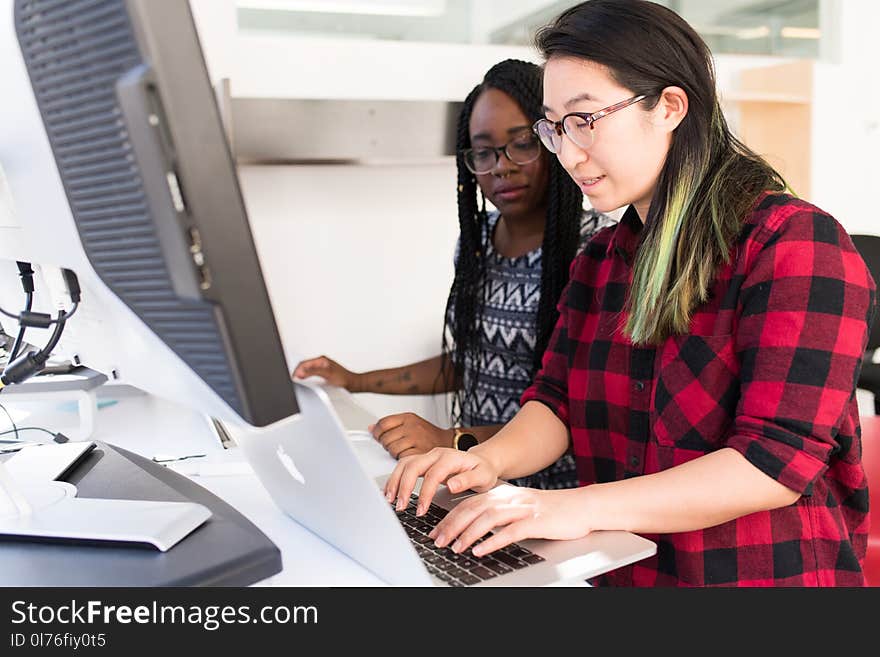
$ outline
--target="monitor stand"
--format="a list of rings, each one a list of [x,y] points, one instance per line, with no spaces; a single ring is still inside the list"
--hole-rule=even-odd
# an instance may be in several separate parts
[[[78,426],[66,429],[67,436],[74,441],[88,439],[94,431],[98,408],[96,390],[108,380],[106,375],[81,365],[72,365],[68,367],[61,366],[47,367],[40,374],[20,383],[3,389],[4,397],[14,396],[21,401],[28,401],[32,396],[35,401],[43,402],[57,400],[71,399],[76,402],[80,421]]]
[[[179,502],[76,498],[76,486],[66,482],[42,480],[38,477],[20,480],[10,474],[4,464],[0,461],[0,536],[122,543],[149,544],[163,552],[167,551],[211,517],[211,511],[203,505],[190,502]]]
[[[101,441],[94,441],[96,446],[61,479],[77,487],[79,501],[98,499],[159,500],[175,502],[193,502],[208,508],[212,514],[209,520],[165,553],[146,544],[7,537],[0,536],[0,587],[87,587],[242,586],[267,582],[283,568],[280,550],[257,526],[239,511],[190,479],[146,458]]]

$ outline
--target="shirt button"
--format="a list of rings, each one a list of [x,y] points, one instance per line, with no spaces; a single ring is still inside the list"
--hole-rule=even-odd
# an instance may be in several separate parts
[[[630,458],[630,464],[632,467],[636,467],[639,465],[640,461],[639,457],[634,456]]]
[[[644,391],[645,387],[646,387],[644,382],[642,381],[637,381],[634,383],[634,387],[636,391],[640,392]]]

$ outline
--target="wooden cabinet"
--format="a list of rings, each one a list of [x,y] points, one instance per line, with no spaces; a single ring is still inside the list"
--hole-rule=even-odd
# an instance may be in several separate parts
[[[813,110],[812,103],[814,84],[814,62],[810,60],[800,60],[764,67],[741,70],[738,77],[739,84],[737,91],[721,94],[723,108],[734,131],[741,140],[753,150],[766,158],[784,177],[795,194],[806,199],[811,199]]]

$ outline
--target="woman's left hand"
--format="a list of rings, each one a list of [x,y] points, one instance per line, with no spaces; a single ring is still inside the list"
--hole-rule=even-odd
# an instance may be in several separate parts
[[[453,431],[449,429],[442,429],[413,413],[402,413],[384,417],[368,428],[376,440],[396,459],[406,456],[426,453],[436,447],[452,447],[452,439]]]
[[[435,528],[429,535],[439,547],[450,545],[454,552],[460,553],[468,549],[474,542],[495,528],[495,532],[473,548],[474,556],[480,557],[505,546],[529,538],[574,539],[586,536],[592,530],[588,522],[588,514],[585,508],[584,488],[559,490],[543,490],[517,487],[504,484],[484,493],[474,496],[457,505]]]

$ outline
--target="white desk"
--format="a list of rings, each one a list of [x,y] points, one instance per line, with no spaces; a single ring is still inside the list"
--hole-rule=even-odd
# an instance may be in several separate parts
[[[280,511],[236,449],[224,450],[206,417],[188,409],[127,387],[105,386],[98,390],[99,409],[92,438],[117,446],[148,458],[158,455],[173,457],[203,454],[207,457],[179,461],[169,465],[237,509],[272,540],[282,553],[283,571],[256,585],[333,587],[338,586],[384,586],[383,582],[363,567]],[[55,431],[64,431],[67,426],[76,426],[79,418],[68,408],[59,408],[58,403],[37,405],[19,404],[11,397],[0,400],[12,411],[20,425],[39,426]],[[379,444],[369,439],[353,439],[353,445],[368,473],[374,477],[390,472],[396,463]],[[228,427],[234,439],[235,427]],[[29,410],[31,414],[25,418],[21,414]],[[116,403],[104,406],[109,399]]]
[[[171,468],[184,472],[204,463],[239,462],[238,469],[248,469],[237,449],[224,451],[205,417],[188,409],[130,388],[121,386],[104,386],[98,390],[99,408],[91,438],[118,446],[148,458],[158,455],[178,457],[195,454],[207,454],[208,458],[183,461]],[[381,580],[279,510],[251,471],[247,474],[194,476],[190,478],[234,507],[250,520],[277,545],[282,555],[283,571],[257,585],[296,586],[384,586]],[[62,432],[79,424],[74,405],[54,400],[49,403],[9,396],[0,401],[14,415],[19,426],[36,426]],[[394,461],[377,443],[359,440],[354,443],[368,470],[376,476],[393,469]],[[21,438],[44,441],[49,438],[48,434],[24,431]],[[8,419],[0,412],[0,425],[8,425]],[[228,427],[234,437],[234,427]]]

